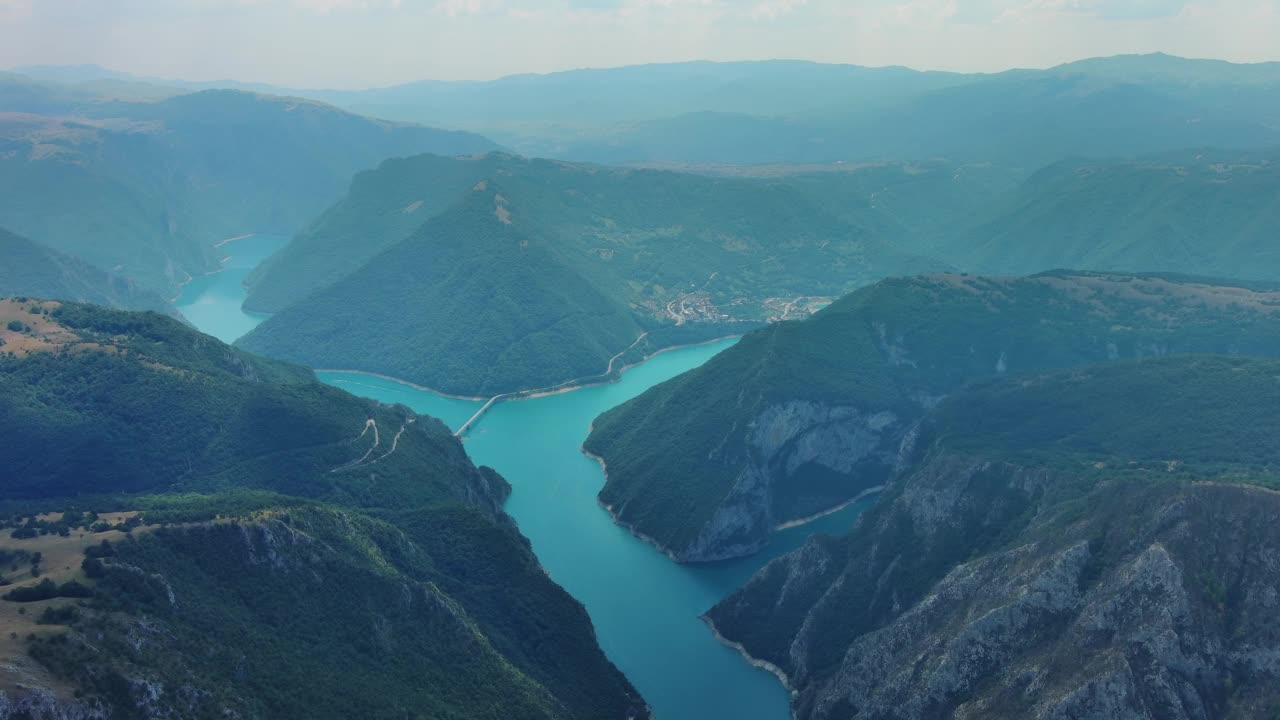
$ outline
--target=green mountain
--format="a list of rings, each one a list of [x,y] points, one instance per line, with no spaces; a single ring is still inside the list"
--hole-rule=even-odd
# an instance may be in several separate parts
[[[947,238],[935,251],[976,272],[1021,274],[1062,267],[1076,267],[1120,271],[1164,271],[1259,279],[1280,279],[1280,250],[1275,247],[1272,230],[1280,221],[1280,199],[1273,190],[1280,181],[1280,152],[1239,152],[1204,150],[1146,157],[1131,161],[1065,161],[1037,171],[1013,192],[974,213],[980,218],[965,230]]]
[[[367,119],[312,101],[228,91],[207,91],[150,102],[96,101],[46,108],[49,114],[5,115],[0,121],[0,225],[158,291],[171,293],[187,276],[216,269],[217,241],[251,232],[292,234],[339,197],[353,173],[391,157],[432,151],[450,155],[491,150],[495,146],[480,136]]]
[[[608,479],[599,497],[620,521],[684,561],[712,560],[753,552],[766,543],[775,526],[826,511],[885,484],[903,464],[901,450],[930,408],[968,382],[987,376],[1033,372],[1110,360],[1202,352],[1280,354],[1280,316],[1275,314],[1280,293],[1169,277],[1063,273],[1024,278],[943,275],[887,280],[849,295],[804,321],[779,323],[755,332],[699,368],[657,386],[598,418],[584,448],[607,462]]]
[[[139,287],[135,283],[107,273],[80,260],[63,255],[51,249],[0,228],[0,257],[5,258],[0,268],[0,296],[22,296],[59,299],[97,304],[124,309],[149,310],[171,314],[175,312],[162,297]]]
[[[770,564],[707,615],[721,635],[776,671],[794,691],[794,715],[802,720],[961,717],[1270,718],[1280,706],[1280,672],[1267,660],[1280,650],[1280,635],[1271,621],[1280,574],[1269,560],[1280,548],[1279,447],[1274,407],[1280,400],[1280,361],[1191,355],[1086,367],[1051,375],[982,382],[951,396],[926,417],[901,469],[880,500],[845,538],[821,537]]]
[[[783,182],[589,166],[497,155],[482,159],[417,158],[393,162],[357,178],[351,193],[254,277],[248,307],[280,311],[240,341],[246,349],[318,367],[352,368],[389,374],[450,393],[476,395],[546,387],[606,372],[612,358],[649,331],[636,353],[740,331],[773,317],[804,315],[812,305],[883,276],[939,266],[895,247],[883,219],[869,219],[861,225],[835,217]],[[448,203],[450,207],[401,240],[398,236],[420,216]],[[334,277],[341,279],[317,291],[320,281]]]
[[[0,303],[0,431],[8,438],[0,452],[0,516],[5,590],[0,609],[8,630],[0,644],[11,712],[63,717],[306,718],[394,717],[449,718],[630,718],[648,714],[633,688],[600,651],[585,610],[547,577],[514,524],[500,509],[509,487],[493,470],[475,467],[442,422],[358,398],[317,382],[309,370],[248,355],[155,313],[129,313],[82,305],[10,300]]]
[[[409,379],[449,392],[489,395],[531,387],[542,387],[602,372],[611,356],[634,342],[643,330],[627,306],[597,289],[556,253],[555,248],[522,232],[518,219],[504,223],[506,203],[495,189],[475,190],[459,206],[426,223],[417,233],[343,280],[276,315],[239,342],[246,349],[319,367],[358,368]]]
[[[261,264],[250,277],[251,291],[244,305],[250,309],[266,313],[276,312],[345,277],[412,234],[426,222],[453,206],[479,182],[497,174],[509,160],[499,153],[467,158],[448,158],[430,154],[387,160],[375,169],[356,174],[345,197],[314,220],[283,249]]]

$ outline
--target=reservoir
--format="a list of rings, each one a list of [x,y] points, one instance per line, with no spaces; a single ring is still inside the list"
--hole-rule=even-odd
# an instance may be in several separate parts
[[[222,244],[218,249],[225,255],[220,271],[192,278],[183,288],[175,303],[178,309],[189,322],[203,332],[229,343],[250,331],[265,319],[265,315],[246,312],[240,307],[246,295],[243,283],[256,266],[287,243],[287,237],[266,235],[253,235]]]
[[[866,505],[855,505],[806,525],[779,533],[766,551],[749,558],[703,565],[680,565],[615,524],[595,499],[605,480],[600,465],[579,450],[595,417],[652,386],[703,363],[735,342],[727,340],[662,353],[625,372],[619,382],[551,396],[495,404],[471,430],[464,445],[476,464],[492,466],[510,482],[514,490],[504,509],[514,517],[549,575],[587,607],[603,649],[648,700],[658,720],[786,720],[789,716],[787,693],[775,677],[746,663],[737,652],[718,643],[698,616],[742,584],[768,560],[800,545],[812,532],[844,533]],[[252,238],[225,246],[234,255],[223,272],[196,279],[207,281],[184,295],[179,307],[198,328],[221,337],[250,330],[258,319],[241,311],[242,281],[251,268],[280,246],[263,245]],[[459,428],[483,403],[448,398],[382,378],[362,374],[318,373],[321,380],[359,395],[407,406]]]

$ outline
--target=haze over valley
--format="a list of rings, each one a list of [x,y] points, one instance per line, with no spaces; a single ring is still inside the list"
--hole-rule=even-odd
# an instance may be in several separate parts
[[[0,680],[0,718],[397,718],[610,720],[1271,719],[1280,716],[1280,385],[1280,45],[1280,7],[1271,0],[885,2],[646,3],[183,2],[160,6],[0,1],[0,250]],[[212,32],[229,44],[226,53],[204,53]]]

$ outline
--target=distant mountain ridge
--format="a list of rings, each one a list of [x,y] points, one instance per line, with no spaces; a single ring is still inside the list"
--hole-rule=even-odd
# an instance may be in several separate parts
[[[318,99],[368,115],[481,132],[526,155],[595,162],[849,162],[876,159],[922,160],[938,156],[1020,163],[1028,169],[1072,155],[1129,155],[1200,146],[1251,148],[1280,144],[1280,63],[1239,64],[1156,54],[1087,59],[1042,70],[1016,70],[987,74],[922,72],[900,67],[875,68],[782,60],[726,63],[692,62],[576,70],[540,75],[516,75],[483,82],[425,81],[365,90],[277,90],[249,83],[232,85]],[[1029,127],[1037,128],[1037,137],[1025,136]]]
[[[1202,149],[1112,161],[1067,160],[1039,170],[1008,195],[977,211],[969,227],[950,236],[935,250],[938,255],[975,272],[1021,274],[1062,266],[1121,271],[1165,271],[1247,279],[1280,279],[1280,250],[1274,241],[1280,220],[1280,149],[1249,152]]]
[[[496,149],[496,145],[477,135],[367,119],[315,101],[265,96],[236,91],[207,91],[144,101],[121,101],[97,94],[0,78],[0,101],[9,112],[0,116],[0,225],[168,296],[189,276],[217,269],[216,241],[250,232],[293,233],[340,196],[351,175],[390,157],[434,151],[452,155]]]

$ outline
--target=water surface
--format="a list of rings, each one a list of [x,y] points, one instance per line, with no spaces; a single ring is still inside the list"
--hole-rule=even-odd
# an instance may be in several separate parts
[[[287,238],[271,235],[254,235],[227,243],[217,249],[228,256],[220,271],[192,278],[183,288],[175,303],[179,311],[195,326],[203,332],[229,343],[250,331],[264,320],[268,315],[246,312],[241,307],[247,292],[242,284],[256,266],[286,244]]]
[[[629,677],[653,708],[658,720],[786,720],[789,716],[786,692],[773,676],[746,663],[738,653],[718,643],[698,616],[742,584],[768,560],[799,546],[812,531],[844,533],[863,508],[856,505],[807,525],[779,533],[767,551],[749,558],[705,565],[679,565],[614,523],[595,499],[605,480],[599,464],[579,450],[594,417],[664,380],[700,365],[735,342],[725,342],[667,352],[625,372],[620,382],[547,397],[497,404],[473,428],[464,445],[475,462],[496,468],[514,487],[506,509],[517,521],[549,575],[587,606],[605,652]],[[419,412],[437,416],[456,429],[483,403],[449,399],[380,378],[320,373],[321,379],[367,397],[404,404]]]
[[[843,533],[865,506],[855,505],[802,527],[780,532],[766,551],[750,558],[705,565],[679,565],[616,525],[595,500],[605,480],[599,464],[579,451],[594,417],[658,383],[700,365],[735,341],[669,351],[625,372],[620,382],[547,397],[496,404],[472,430],[465,446],[476,463],[496,468],[514,487],[505,509],[516,519],[548,574],[586,605],[603,649],[641,691],[659,720],[786,720],[789,716],[786,692],[773,676],[748,664],[734,651],[718,643],[698,616],[739,586],[766,561],[800,545],[811,532]],[[229,342],[256,325],[261,318],[242,312],[243,280],[253,266],[280,246],[249,239],[225,246],[235,253],[223,272],[196,279],[178,306],[197,327]],[[362,374],[318,373],[321,380],[362,396],[407,405],[418,412],[439,417],[451,427],[460,427],[483,403],[447,398],[382,378]]]

